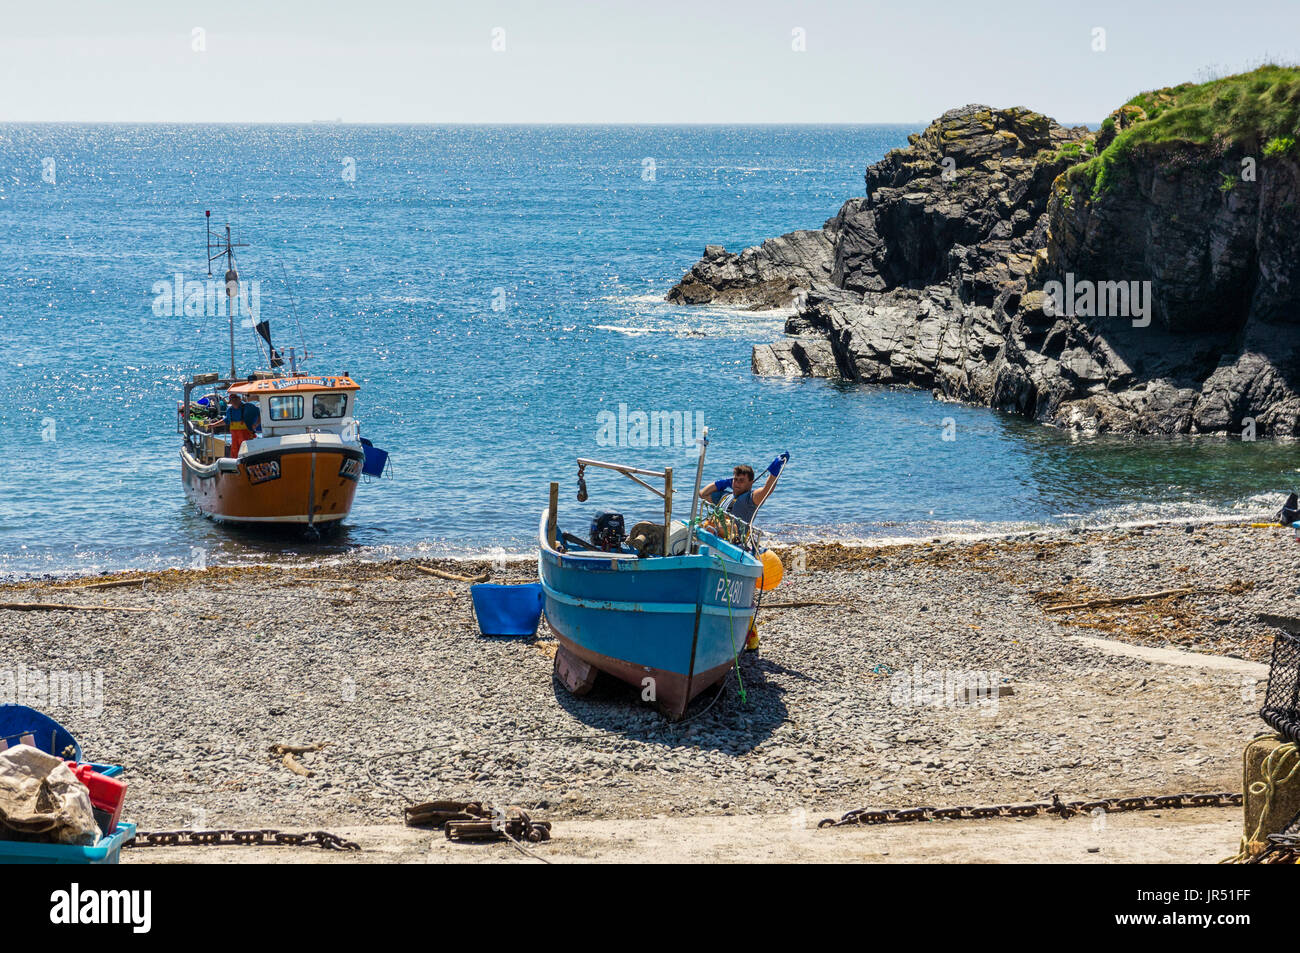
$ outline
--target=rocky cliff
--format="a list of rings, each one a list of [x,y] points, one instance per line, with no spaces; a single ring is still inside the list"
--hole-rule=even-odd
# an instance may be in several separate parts
[[[951,111],[866,171],[866,197],[850,199],[820,231],[795,232],[734,255],[714,245],[668,295],[676,302],[798,306],[783,340],[754,348],[753,369],[758,374],[828,376],[876,384],[927,387],[943,398],[978,403],[1084,431],[1300,435],[1300,156],[1295,143],[1300,115],[1300,71],[1266,66],[1248,75],[1143,94],[1112,114],[1097,133],[1065,128],[1030,110],[969,106]]]

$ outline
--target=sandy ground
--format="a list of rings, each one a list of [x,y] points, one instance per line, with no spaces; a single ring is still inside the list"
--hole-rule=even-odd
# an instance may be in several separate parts
[[[1295,611],[1300,549],[1289,533],[1226,525],[1180,524],[861,548],[826,545],[785,552],[787,578],[767,601],[801,604],[762,610],[763,650],[739,658],[739,676],[699,700],[681,724],[669,724],[630,687],[611,682],[576,700],[550,678],[554,644],[544,624],[535,639],[485,640],[476,631],[466,584],[432,578],[407,563],[174,571],[137,577],[140,584],[96,590],[67,588],[99,581],[34,580],[0,587],[0,600],[130,607],[143,612],[0,611],[0,679],[16,668],[102,680],[98,694],[42,707],[73,729],[89,759],[124,764],[131,785],[126,816],[144,829],[249,827],[352,832],[372,860],[512,859],[513,848],[437,844],[441,834],[401,830],[403,804],[442,797],[516,804],[555,824],[556,840],[542,849],[567,859],[682,859],[1215,860],[1236,850],[1240,810],[1172,811],[1112,817],[1107,830],[1132,834],[1087,844],[1091,819],[943,822],[861,830],[815,831],[816,820],[852,809],[1016,803],[1026,801],[1241,790],[1241,747],[1266,727],[1258,720],[1273,633],[1259,614]],[[128,860],[251,859],[265,853],[247,848],[135,850]],[[328,745],[300,757],[311,777],[295,774],[269,748],[282,743]],[[993,701],[963,702],[960,681],[973,675],[1000,689]],[[311,850],[276,848],[274,859],[355,861]],[[1166,590],[1173,595],[1063,610],[1059,606]],[[530,581],[528,563],[495,567],[495,581]],[[461,572],[491,567],[441,564]]]
[[[551,841],[527,845],[528,855],[505,843],[452,843],[442,833],[390,825],[338,829],[337,833],[364,846],[360,852],[327,851],[322,849],[233,847],[218,849],[187,847],[134,849],[124,852],[123,863],[637,863],[1214,863],[1234,851],[1223,848],[1240,835],[1240,819],[1236,810],[1195,809],[1110,815],[1098,821],[1090,817],[1003,819],[816,830],[815,819],[800,815],[674,818],[609,821],[570,821],[558,826]]]

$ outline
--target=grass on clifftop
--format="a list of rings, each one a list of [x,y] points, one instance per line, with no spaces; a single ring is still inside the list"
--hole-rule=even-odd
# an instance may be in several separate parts
[[[1099,155],[1068,170],[1069,183],[1090,183],[1094,197],[1107,189],[1122,172],[1134,150],[1167,145],[1201,146],[1220,143],[1260,150],[1265,158],[1295,152],[1297,132],[1300,125],[1300,68],[1266,64],[1252,71],[1200,84],[1187,84],[1138,94],[1107,120],[1102,129],[1115,128],[1115,116],[1119,115],[1121,130]]]

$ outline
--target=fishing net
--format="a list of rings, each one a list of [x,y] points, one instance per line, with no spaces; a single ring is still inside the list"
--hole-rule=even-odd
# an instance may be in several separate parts
[[[750,552],[757,552],[762,535],[758,529],[728,512],[724,502],[717,504],[705,502],[697,520],[699,526],[723,540]]]

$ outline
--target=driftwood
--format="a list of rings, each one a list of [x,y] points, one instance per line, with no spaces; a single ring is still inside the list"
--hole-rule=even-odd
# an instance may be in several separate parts
[[[78,590],[97,590],[115,588],[136,585],[141,585],[149,581],[147,577],[121,580],[113,580],[90,584],[67,585],[50,587],[57,591]]]
[[[314,772],[304,767],[301,763],[297,761],[292,753],[284,753],[282,760],[283,765],[294,773],[307,778],[314,777]]]
[[[310,778],[314,776],[314,772],[305,767],[295,756],[311,752],[320,751],[330,743],[328,742],[314,744],[296,745],[279,743],[271,745],[268,750],[273,754],[281,755],[282,764],[290,771],[303,777]]]
[[[298,587],[305,584],[327,583],[340,592],[356,592],[358,587],[353,583],[335,580],[302,578],[295,577],[270,584],[281,588]]]
[[[490,576],[490,573],[483,573],[473,577],[456,574],[416,564],[412,564],[413,568],[422,573],[446,580],[458,582],[479,583],[486,582]]]
[[[90,605],[40,602],[32,603],[6,603],[0,603],[0,610],[23,611],[93,611],[116,612],[155,612],[159,610],[155,607],[125,607],[102,605]]]
[[[269,749],[272,754],[289,754],[296,755],[323,750],[330,742],[319,743],[303,745],[294,745],[281,743],[272,745]]]
[[[763,603],[759,609],[776,609],[793,608],[816,607],[852,607],[851,603],[836,601],[793,601],[789,602]]]
[[[1100,598],[1081,602],[1049,606],[1043,611],[1050,613],[1127,604],[1158,599],[1191,595],[1212,592],[1213,590],[1190,588],[1178,588],[1134,594],[1129,596]]]
[[[406,598],[391,599],[364,594],[354,594],[350,592],[342,597],[328,599],[334,605],[353,605],[360,601],[372,603],[399,605],[412,605],[413,600]],[[434,593],[421,595],[420,600],[424,602],[464,597],[461,593]]]

